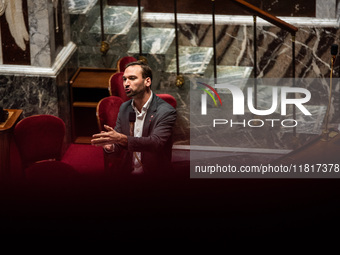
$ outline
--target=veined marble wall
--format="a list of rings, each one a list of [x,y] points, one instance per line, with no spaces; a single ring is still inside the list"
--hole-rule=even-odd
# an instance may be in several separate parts
[[[296,77],[305,78],[307,77],[312,78],[329,77],[330,73],[330,65],[331,55],[330,53],[331,45],[339,42],[340,30],[336,27],[327,27],[305,26],[299,28],[295,38]],[[258,77],[270,78],[291,77],[292,73],[292,36],[287,32],[276,27],[263,25],[256,26],[257,34],[257,63]],[[217,65],[238,66],[253,66],[254,63],[253,32],[254,27],[247,25],[221,25],[216,27],[216,49]],[[212,29],[210,25],[180,24],[180,44],[189,46],[212,47]],[[339,71],[339,67],[336,63],[335,68],[335,74],[338,75]]]
[[[316,80],[308,89],[312,91],[313,97],[310,103],[324,108],[328,101],[329,89],[329,79],[331,71],[331,55],[330,51],[332,44],[339,44],[340,34],[339,25],[334,15],[329,19],[298,19],[288,18],[289,22],[299,28],[295,40],[295,56],[296,60],[295,77],[302,78],[315,78]],[[292,35],[259,19],[256,27],[257,33],[257,72],[259,78],[288,78],[292,76]],[[230,16],[230,22],[224,22],[223,17],[219,17],[216,29],[216,57],[218,67],[253,67],[254,63],[253,32],[252,17],[247,18],[245,24],[238,24]],[[163,92],[173,94],[178,102],[179,124],[175,130],[177,139],[175,144],[189,144],[188,139],[184,140],[185,134],[189,137],[189,130],[185,129],[183,124],[190,119],[189,106],[189,99],[190,81],[199,77],[212,78],[212,70],[208,68],[204,75],[192,74],[186,74],[186,84],[181,88],[177,88],[174,84],[175,75],[164,76],[160,83],[158,93]],[[199,47],[212,47],[212,25],[208,22],[201,24],[194,22],[179,23],[179,42],[180,46]],[[336,82],[333,86],[333,102],[330,112],[330,124],[337,127],[340,122],[339,102],[340,92],[340,85]],[[231,146],[248,146],[247,142],[257,140],[250,132],[244,135],[245,144],[238,140]],[[283,136],[271,145],[264,146],[288,146],[285,148],[292,148],[292,144],[288,145],[283,142],[285,138]],[[338,78],[340,59],[336,58],[334,66],[333,78]],[[145,22],[145,26],[161,26],[160,22],[156,24],[151,19]],[[324,110],[319,117],[319,123],[323,123]],[[181,63],[183,72],[190,63]],[[321,124],[314,134],[318,134],[321,130]],[[163,23],[164,27],[168,28],[172,25]],[[303,135],[302,141],[305,141],[309,138]],[[231,136],[229,141],[233,141],[233,137]],[[211,59],[209,66],[213,65]],[[269,141],[264,139],[264,144]],[[224,75],[220,73],[218,77]],[[250,77],[254,76],[253,72]]]
[[[309,88],[313,93],[312,103],[316,105],[324,105],[328,102],[329,84],[328,78],[330,77],[332,57],[330,53],[331,45],[335,43],[339,45],[340,30],[336,27],[301,26],[296,36],[295,51],[296,63],[295,70],[297,78],[314,78],[319,81],[315,83]],[[290,34],[276,27],[265,25],[257,25],[257,72],[259,78],[287,78],[292,77],[292,38]],[[217,25],[216,30],[217,46],[216,44],[217,63],[218,67],[253,67],[254,62],[253,33],[253,27],[250,25]],[[177,144],[186,144],[188,140],[180,140],[190,133],[188,130],[184,130],[187,125],[181,125],[190,119],[190,113],[188,112],[189,104],[189,100],[190,82],[199,77],[208,79],[213,77],[212,70],[212,59],[209,63],[210,67],[203,75],[195,74],[186,74],[185,77],[186,82],[182,88],[175,87],[175,74],[170,74],[166,75],[161,68],[158,72],[164,73],[157,88],[156,93],[168,93],[174,95],[178,102],[179,122],[176,139]],[[180,24],[180,36],[179,41],[180,45],[191,46],[212,47],[212,29],[211,25],[194,24]],[[340,84],[333,84],[333,106],[331,112],[330,123],[340,123],[339,101],[340,93]],[[340,59],[336,59],[333,76],[335,78],[339,77],[339,67]],[[183,68],[179,71],[184,71],[186,67],[191,65],[189,63],[180,63]],[[219,77],[228,76],[222,73],[218,73],[218,81]],[[253,72],[248,76],[253,78]],[[324,81],[320,82],[322,78]]]

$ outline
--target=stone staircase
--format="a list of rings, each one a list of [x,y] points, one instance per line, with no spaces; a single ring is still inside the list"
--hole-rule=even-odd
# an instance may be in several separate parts
[[[101,41],[101,22],[99,12],[98,4],[96,0],[70,0],[69,9],[73,23],[72,25],[73,37],[78,43],[79,53],[79,61],[81,66],[112,67],[120,57],[128,55],[139,57],[138,28],[138,8],[129,6],[105,6],[103,11],[104,17],[104,39],[109,43],[110,48],[105,58],[111,60],[104,62],[99,52]],[[164,70],[168,73],[176,73],[175,38],[175,28],[142,27],[142,54],[147,57],[150,64],[154,63],[157,70]],[[179,62],[180,68],[179,72],[182,74],[212,75],[212,67],[213,47],[195,47],[179,46]],[[94,21],[92,16],[98,17]],[[89,19],[85,22],[85,18]]]
[[[69,10],[71,18],[72,32],[73,41],[78,45],[78,54],[79,66],[85,67],[114,68],[119,58],[128,55],[136,57],[138,60],[139,54],[138,23],[138,8],[131,6],[110,6],[106,5],[103,10],[104,18],[104,40],[109,43],[109,49],[105,56],[101,56],[100,47],[102,39],[99,1],[95,0],[69,0]],[[169,89],[169,80],[174,80],[174,77],[177,72],[176,61],[175,29],[167,27],[148,27],[143,24],[142,35],[142,53],[147,59],[151,67],[156,70],[154,80],[156,85],[160,83],[159,88],[165,88]],[[193,77],[201,77],[212,79],[214,75],[213,70],[213,47],[201,47],[185,46],[179,45],[178,51],[179,59],[179,73],[183,75],[188,84]],[[217,66],[217,75],[219,78],[230,77],[230,75],[245,79],[251,75],[252,67],[233,66]]]

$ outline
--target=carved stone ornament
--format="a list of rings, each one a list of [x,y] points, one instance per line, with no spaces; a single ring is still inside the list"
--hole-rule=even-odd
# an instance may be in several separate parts
[[[16,44],[24,51],[26,50],[26,46],[25,41],[29,41],[29,35],[27,31],[22,8],[22,0],[0,0],[0,15],[6,14],[5,15],[6,19],[9,26],[9,29],[11,34],[14,39]]]
[[[1,17],[4,13],[6,8],[6,1],[5,0],[1,0],[0,5],[0,15]]]

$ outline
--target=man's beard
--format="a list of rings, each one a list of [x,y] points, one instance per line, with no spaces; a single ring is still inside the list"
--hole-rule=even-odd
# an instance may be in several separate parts
[[[144,93],[146,90],[145,88],[140,90],[135,90],[135,91],[130,89],[130,91],[125,94],[129,97],[134,97],[138,96],[137,97]]]

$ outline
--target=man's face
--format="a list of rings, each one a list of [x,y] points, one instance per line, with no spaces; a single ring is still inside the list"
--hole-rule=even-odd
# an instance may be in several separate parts
[[[142,77],[142,68],[138,65],[133,65],[135,66],[130,66],[125,69],[123,77],[123,82],[125,91],[127,96],[130,97],[142,97],[147,89],[151,84],[151,79],[148,77],[144,79]]]

